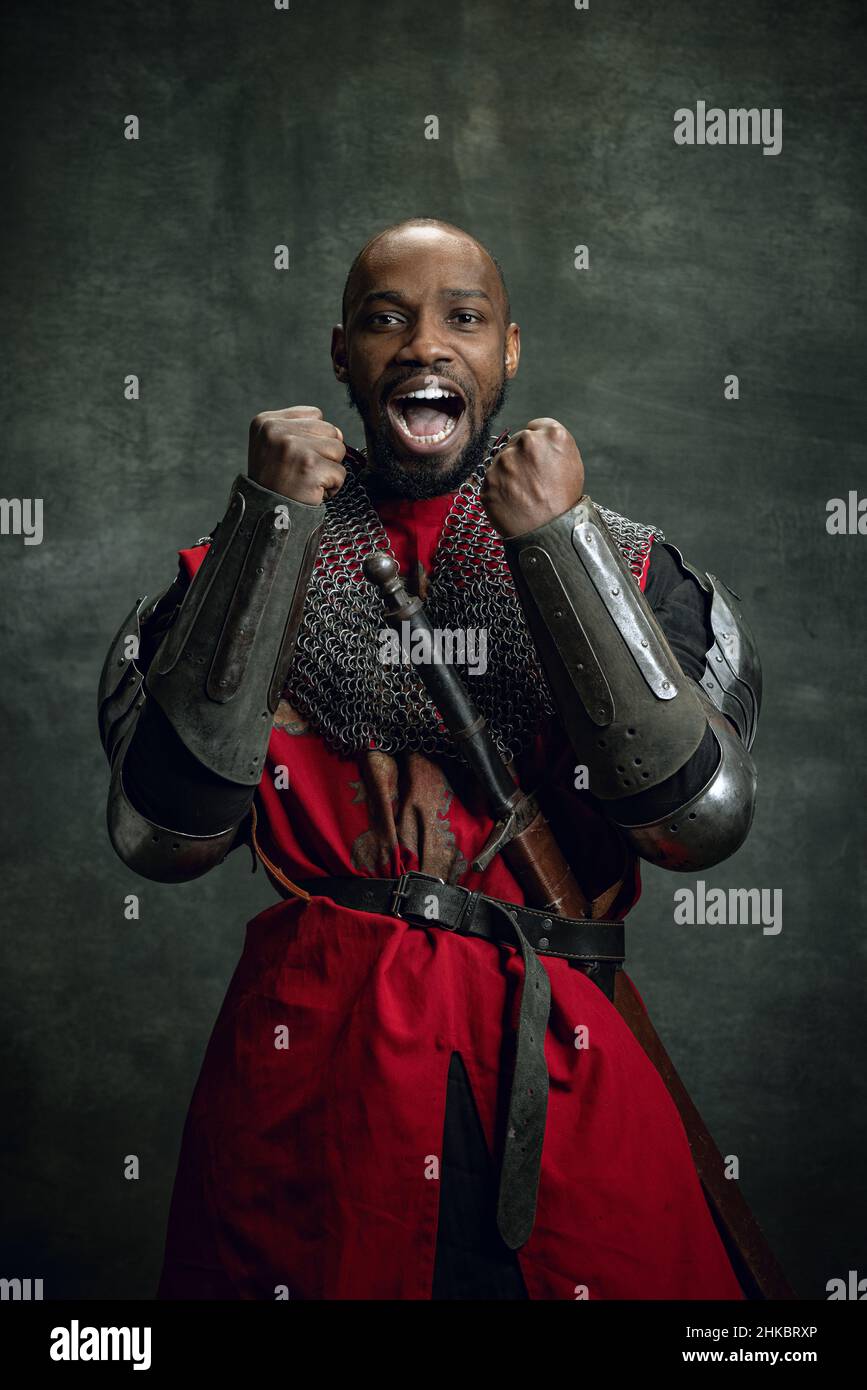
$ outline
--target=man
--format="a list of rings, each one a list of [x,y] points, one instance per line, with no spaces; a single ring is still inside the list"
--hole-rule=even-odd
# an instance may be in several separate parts
[[[702,869],[734,852],[751,823],[756,778],[750,755],[760,696],[758,657],[731,591],[690,567],[660,533],[592,503],[575,439],[561,423],[544,417],[492,442],[491,427],[519,365],[520,337],[499,267],[476,239],[450,224],[416,217],[377,234],[353,262],[332,344],[333,369],[363,420],[366,448],[358,453],[314,406],[262,412],[251,424],[248,466],[214,535],[182,554],[179,578],[157,602],[141,601],[120,629],[103,671],[100,724],[112,767],[108,825],[117,852],[139,874],[171,882],[198,877],[248,842],[283,899],[254,920],[210,1043],[185,1129],[160,1292],[164,1298],[740,1298],[743,1294],[703,1194],[681,1122],[664,1083],[613,1003],[624,916],[639,897],[638,857],[674,869]],[[534,912],[508,850],[485,854],[495,821],[412,660],[384,661],[382,598],[362,569],[374,551],[392,555],[437,629],[486,637],[486,659],[459,671],[516,783],[537,795],[569,865],[582,910],[567,912],[553,887]]]

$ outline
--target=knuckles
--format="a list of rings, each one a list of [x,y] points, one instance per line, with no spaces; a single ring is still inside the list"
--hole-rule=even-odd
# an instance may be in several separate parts
[[[487,500],[512,498],[525,495],[530,490],[537,490],[544,479],[542,468],[555,455],[573,455],[583,474],[583,464],[575,441],[569,430],[559,421],[545,416],[529,422],[525,428],[513,434],[505,448],[498,453],[484,479],[480,495]]]
[[[285,426],[293,426],[299,424],[305,419],[309,420],[314,419],[320,422],[324,422],[323,414],[320,408],[313,406],[293,406],[281,411],[265,410],[258,413],[251,422],[250,429],[251,436],[260,431],[279,429]]]
[[[322,458],[321,451],[324,446],[332,446],[342,438],[337,427],[328,426],[329,433],[320,432],[309,434],[299,427],[300,422],[268,415],[255,417],[250,429],[251,445],[257,454],[272,452],[278,454],[282,460],[315,461]]]
[[[580,461],[580,455],[576,442],[568,429],[558,421],[546,418],[530,421],[528,426],[512,435],[508,444],[498,455],[488,473],[504,481],[512,475],[517,476],[529,465],[543,462],[552,454],[574,454]]]
[[[336,456],[345,454],[341,432],[323,419],[321,411],[315,407],[297,406],[287,410],[261,412],[251,421],[248,472],[253,479],[279,493],[310,503],[320,503],[324,492],[339,489],[347,472]]]
[[[560,422],[550,418],[541,418],[530,422],[524,430],[520,432],[520,441],[523,448],[532,451],[542,448],[547,448],[552,446],[561,447],[571,442],[574,446],[574,441],[568,429]]]

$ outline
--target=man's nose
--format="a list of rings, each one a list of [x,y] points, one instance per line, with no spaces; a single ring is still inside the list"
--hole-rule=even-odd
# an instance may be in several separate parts
[[[452,360],[452,356],[440,317],[432,315],[419,315],[409,335],[401,345],[395,360],[403,365],[431,366],[437,362]]]

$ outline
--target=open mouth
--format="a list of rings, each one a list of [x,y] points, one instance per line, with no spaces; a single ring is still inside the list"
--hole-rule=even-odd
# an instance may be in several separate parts
[[[458,433],[466,411],[466,403],[462,395],[449,384],[434,379],[437,384],[409,385],[397,389],[388,402],[387,410],[398,437],[414,452],[425,453],[439,451]]]

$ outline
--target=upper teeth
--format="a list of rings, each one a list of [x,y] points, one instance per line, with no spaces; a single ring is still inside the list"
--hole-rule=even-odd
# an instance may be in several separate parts
[[[412,398],[421,399],[435,399],[455,396],[458,394],[439,387],[426,387],[402,394],[399,399],[408,399]]]

